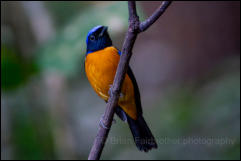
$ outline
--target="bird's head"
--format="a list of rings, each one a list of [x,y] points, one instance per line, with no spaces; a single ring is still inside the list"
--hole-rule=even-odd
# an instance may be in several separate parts
[[[105,26],[97,26],[93,28],[88,32],[88,34],[86,39],[87,49],[87,54],[93,52],[103,49],[106,47],[112,46],[112,42],[109,35],[107,31],[107,27]]]

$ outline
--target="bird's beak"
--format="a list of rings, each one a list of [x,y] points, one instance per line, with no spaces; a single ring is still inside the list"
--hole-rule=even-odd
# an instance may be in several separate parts
[[[107,30],[109,28],[107,26],[103,26],[103,28],[99,36],[100,37],[102,37]]]

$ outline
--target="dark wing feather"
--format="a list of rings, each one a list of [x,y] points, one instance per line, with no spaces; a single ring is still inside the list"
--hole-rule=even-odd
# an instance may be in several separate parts
[[[140,95],[139,89],[137,83],[137,82],[133,73],[129,65],[128,68],[127,73],[130,78],[132,82],[134,87],[135,100],[138,116],[139,114],[142,115],[142,109]],[[122,54],[120,50],[116,48],[118,51],[118,53],[121,57],[121,53]]]
[[[136,106],[138,115],[140,115],[138,114],[142,115],[142,109],[140,95],[139,89],[134,75],[129,65],[127,72],[127,73],[130,78],[132,82],[134,87],[135,99]]]

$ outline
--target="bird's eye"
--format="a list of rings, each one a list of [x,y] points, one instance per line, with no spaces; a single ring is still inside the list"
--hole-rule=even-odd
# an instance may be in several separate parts
[[[91,41],[95,40],[95,36],[93,35],[91,35],[90,38]]]

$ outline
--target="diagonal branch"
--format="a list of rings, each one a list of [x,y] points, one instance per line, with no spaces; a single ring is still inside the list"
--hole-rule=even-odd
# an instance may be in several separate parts
[[[171,1],[163,1],[160,7],[157,9],[155,11],[150,17],[140,24],[140,32],[142,32],[149,28],[165,11],[171,3]]]
[[[105,113],[102,119],[102,122],[106,128],[102,126],[99,127],[98,132],[88,158],[90,160],[98,160],[100,157],[105,144],[105,142],[108,136],[109,131],[111,127],[111,123],[112,123],[115,110],[115,108],[117,105],[121,89],[125,76],[131,56],[132,56],[132,49],[133,47],[138,34],[143,31],[147,29],[150,26],[163,14],[166,9],[170,4],[170,2],[168,2],[164,1],[159,9],[151,16],[147,20],[140,24],[139,18],[136,11],[136,5],[135,1],[128,1],[129,21],[129,25],[128,30],[126,34],[122,49],[122,52],[118,66],[112,87],[109,91],[110,95],[105,112]]]

